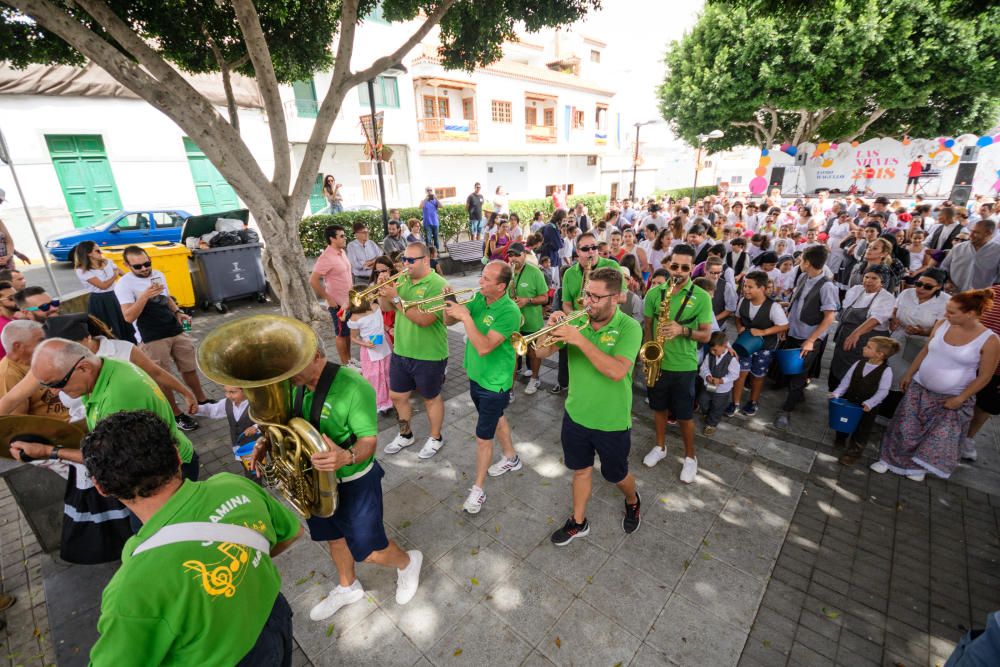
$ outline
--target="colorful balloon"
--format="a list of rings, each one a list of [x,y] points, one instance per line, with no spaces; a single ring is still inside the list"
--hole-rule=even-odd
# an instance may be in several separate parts
[[[983,136],[978,139],[976,145],[980,147],[985,147],[991,145],[995,140],[991,137],[987,136]]]
[[[831,146],[831,144],[827,142],[823,142],[818,145],[816,150],[821,154],[827,151]]]
[[[749,182],[748,186],[750,191],[753,195],[759,195],[763,193],[767,186],[767,180],[761,176],[757,176]]]
[[[952,148],[955,144],[955,140],[949,138],[944,142],[944,146],[948,148]]]
[[[945,145],[948,139],[945,137],[942,137],[938,138],[938,143],[942,145],[943,146]]]
[[[834,150],[835,150],[838,148],[838,144],[836,143],[831,143],[830,148]]]
[[[762,156],[759,161],[759,165],[762,166],[766,166],[770,164],[772,159],[770,156]]]
[[[769,149],[765,148],[763,148],[760,155],[765,156],[769,155]]]
[[[821,166],[824,168],[829,168],[827,167],[833,166],[832,165],[834,161],[831,159],[824,159]]]
[[[793,156],[797,155],[798,149],[796,146],[789,146],[785,151],[788,155]]]
[[[755,169],[755,176],[761,177],[765,175],[766,171],[766,167],[764,166],[760,166]]]
[[[858,147],[860,144],[860,142],[856,140],[855,140],[851,142],[851,146],[854,148]]]

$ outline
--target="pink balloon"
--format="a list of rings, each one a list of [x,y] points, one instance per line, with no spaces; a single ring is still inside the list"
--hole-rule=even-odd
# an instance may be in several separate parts
[[[750,192],[755,195],[763,194],[767,186],[767,181],[764,177],[758,176],[751,180],[748,185]]]
[[[836,143],[831,143],[830,148],[834,150],[835,150],[838,148],[838,144]]]

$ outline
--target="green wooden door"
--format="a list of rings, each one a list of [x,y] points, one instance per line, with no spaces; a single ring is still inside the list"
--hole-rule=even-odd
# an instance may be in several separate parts
[[[106,215],[121,209],[121,203],[101,135],[46,135],[47,146],[68,208],[75,227],[85,227],[97,221]]]
[[[326,200],[322,192],[324,174],[320,173],[317,176],[309,198],[311,212],[314,214],[323,209],[328,205]]]
[[[183,140],[202,215],[236,209],[240,207],[239,201],[234,190],[192,140],[186,137]]]

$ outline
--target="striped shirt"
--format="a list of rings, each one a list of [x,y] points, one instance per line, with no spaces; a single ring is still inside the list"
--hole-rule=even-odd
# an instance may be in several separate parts
[[[992,286],[993,294],[993,305],[990,310],[984,312],[980,319],[981,323],[1000,336],[1000,284]],[[999,362],[994,374],[1000,376],[1000,364]]]

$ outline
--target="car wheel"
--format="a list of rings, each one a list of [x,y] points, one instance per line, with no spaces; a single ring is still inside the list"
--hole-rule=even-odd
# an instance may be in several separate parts
[[[218,313],[223,314],[229,311],[225,304],[220,302],[215,304],[214,303],[214,307]]]

